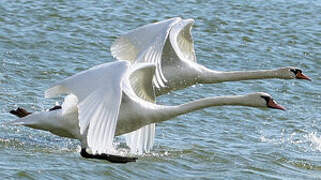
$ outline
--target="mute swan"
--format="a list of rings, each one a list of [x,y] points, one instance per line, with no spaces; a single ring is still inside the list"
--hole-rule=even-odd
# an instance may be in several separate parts
[[[81,153],[82,157],[104,159],[113,162],[123,162],[135,161],[135,158],[129,158],[111,155],[106,153],[112,153],[113,148],[112,144],[114,136],[117,136],[135,131],[149,124],[165,121],[182,114],[213,106],[218,106],[231,105],[257,107],[266,107],[284,110],[286,109],[275,102],[270,95],[261,92],[243,95],[214,97],[201,99],[181,105],[173,106],[158,105],[152,102],[155,97],[152,84],[152,79],[155,72],[155,65],[142,63],[129,66],[128,61],[117,61],[115,62],[102,64],[85,71],[76,74],[58,83],[53,87],[46,91],[45,96],[50,98],[63,93],[70,93],[65,97],[62,107],[56,106],[48,111],[30,113],[20,108],[10,112],[22,118],[8,123],[14,125],[22,125],[37,129],[49,131],[54,134],[65,137],[79,139],[82,147]],[[142,150],[150,149],[151,136],[137,137],[142,138],[146,143],[142,146]],[[139,139],[136,139],[139,144]]]
[[[191,31],[194,20],[190,19],[183,20],[178,17],[146,25],[133,30],[119,37],[111,46],[111,54],[116,58],[120,60],[128,60],[133,63],[148,62],[156,64],[156,72],[153,81],[156,97],[171,91],[181,89],[199,83],[217,83],[227,81],[234,81],[252,79],[281,78],[282,79],[302,79],[311,80],[308,76],[304,75],[300,69],[293,67],[285,67],[277,69],[252,71],[238,71],[230,72],[214,71],[205,67],[197,63]],[[130,147],[135,151],[136,147],[135,143],[138,137],[143,136],[152,137],[155,130],[155,124],[150,124],[130,134],[126,135],[126,140]],[[140,142],[140,145],[145,144]]]
[[[197,63],[191,31],[194,20],[192,19],[182,19],[178,17],[139,27],[119,37],[112,45],[110,49],[113,56],[120,60],[128,60],[133,63],[140,62],[148,62],[156,64],[156,72],[153,80],[153,84],[155,87],[156,97],[174,90],[182,89],[198,83],[216,83],[228,81],[234,81],[254,79],[281,78],[279,79],[295,79],[293,78],[311,80],[308,76],[304,75],[301,70],[295,67],[285,67],[277,69],[252,71],[242,71],[228,72],[216,71],[209,69],[204,66]]]

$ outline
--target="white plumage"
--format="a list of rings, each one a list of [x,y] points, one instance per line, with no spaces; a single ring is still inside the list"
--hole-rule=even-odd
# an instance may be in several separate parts
[[[298,75],[295,67],[286,67],[270,70],[246,71],[240,71],[228,72],[216,71],[209,69],[204,66],[197,63],[196,58],[191,30],[194,23],[194,19],[183,19],[176,17],[140,27],[120,36],[111,46],[111,52],[114,57],[120,60],[127,60],[133,63],[147,62],[156,64],[156,72],[153,80],[153,84],[156,88],[156,96],[162,95],[174,90],[181,89],[199,83],[217,83],[227,81],[234,81],[252,79],[281,78],[282,79],[292,79],[296,78],[301,79],[309,79],[308,77]]]
[[[38,129],[49,131],[60,136],[79,139],[83,148],[90,149],[93,154],[109,153],[113,153],[113,148],[112,144],[114,136],[127,134],[127,142],[134,153],[139,153],[148,152],[151,148],[153,144],[155,129],[154,124],[160,122],[168,120],[176,116],[197,110],[203,108],[214,106],[229,105],[235,105],[257,107],[267,107],[281,109],[285,109],[276,104],[271,97],[271,96],[265,93],[254,93],[245,95],[233,96],[226,96],[207,98],[202,99],[176,106],[167,106],[155,104],[155,97],[152,84],[152,79],[155,72],[155,65],[143,63],[130,66],[128,62],[124,61],[117,61],[96,66],[88,70],[74,75],[58,83],[52,88],[46,91],[46,97],[52,97],[62,93],[70,94],[65,99],[61,109],[51,111],[37,112],[15,121],[10,124],[19,125],[23,125]]]

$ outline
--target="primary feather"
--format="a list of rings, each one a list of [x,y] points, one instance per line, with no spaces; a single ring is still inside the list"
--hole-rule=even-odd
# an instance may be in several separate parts
[[[108,63],[100,65],[72,76],[60,82],[46,92],[46,96],[49,97],[63,93],[71,93],[77,96],[78,101],[77,105],[80,131],[80,135],[86,135],[89,148],[94,152],[102,153],[106,153],[106,150],[111,150],[117,122],[122,95],[121,81],[129,66],[128,62],[124,61],[120,61],[116,63]]]

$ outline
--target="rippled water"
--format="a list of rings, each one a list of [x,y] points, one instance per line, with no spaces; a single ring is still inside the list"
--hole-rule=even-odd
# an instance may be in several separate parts
[[[198,62],[216,70],[246,70],[275,68],[285,66],[298,66],[312,78],[312,82],[293,80],[268,80],[233,82],[210,85],[200,85],[159,97],[157,102],[170,105],[178,104],[203,97],[230,94],[243,94],[248,92],[261,91],[270,93],[281,104],[287,107],[288,111],[284,112],[274,110],[239,107],[225,107],[209,108],[185,115],[158,125],[155,145],[152,153],[141,157],[138,162],[124,165],[111,164],[103,161],[82,159],[79,154],[79,145],[77,141],[58,137],[46,132],[20,127],[0,126],[0,177],[34,179],[43,178],[54,179],[69,178],[82,179],[92,178],[105,179],[140,178],[174,179],[179,178],[264,179],[314,179],[321,178],[321,155],[320,98],[321,80],[320,76],[321,58],[321,0],[285,1],[281,0],[261,1],[183,1],[179,0],[155,2],[146,1],[75,1],[59,0],[49,1],[5,0],[0,2],[0,123],[16,119],[8,111],[19,106],[35,111],[46,109],[60,99],[44,99],[43,92],[55,82],[83,70],[101,63],[113,61],[108,48],[118,35],[145,24],[176,16],[187,18],[194,18],[196,22],[193,31]]]

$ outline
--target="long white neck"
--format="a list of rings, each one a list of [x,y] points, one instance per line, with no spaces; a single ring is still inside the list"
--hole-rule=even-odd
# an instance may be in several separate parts
[[[203,66],[199,75],[198,79],[198,83],[208,84],[229,81],[252,80],[250,79],[267,79],[278,78],[282,79],[286,78],[276,69],[272,70],[267,70],[247,71],[234,71],[228,72],[214,71],[207,68]]]
[[[250,106],[254,107],[256,105],[252,105],[245,95],[238,95],[236,96],[221,96],[217,97],[205,98],[194,101],[184,104],[176,106],[165,106],[157,105],[157,107],[153,109],[152,115],[153,113],[152,118],[155,122],[154,123],[165,121],[177,116],[184,114],[201,109],[214,106],[224,106],[228,105],[239,106]]]

